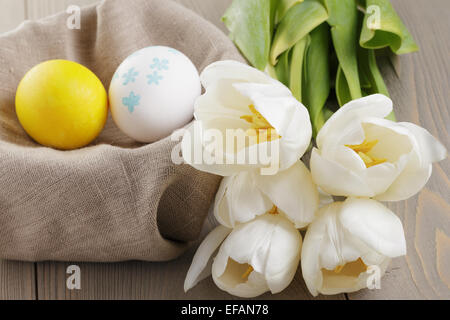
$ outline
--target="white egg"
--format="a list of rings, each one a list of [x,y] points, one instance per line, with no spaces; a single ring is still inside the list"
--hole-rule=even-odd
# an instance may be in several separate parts
[[[110,105],[113,119],[119,128],[128,136],[140,142],[149,143],[155,142],[169,136],[173,131],[186,125],[193,119],[194,103],[201,93],[201,85],[198,71],[190,59],[180,52],[172,48],[161,46],[155,46],[142,49],[129,56],[118,68],[112,80],[109,91]]]

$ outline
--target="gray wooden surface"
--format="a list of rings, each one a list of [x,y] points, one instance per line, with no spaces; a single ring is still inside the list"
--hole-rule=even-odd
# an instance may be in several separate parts
[[[72,263],[81,267],[82,290],[66,290],[66,269],[71,263],[29,263],[0,261],[0,299],[233,299],[215,287],[211,279],[205,280],[186,295],[182,289],[184,278],[194,252],[195,247],[178,260],[166,263],[151,263],[135,262],[111,264]],[[353,294],[318,298],[350,299],[450,299],[450,203],[449,186],[450,159],[434,166],[433,176],[425,189],[417,196],[407,201],[389,205],[403,220],[407,239],[408,253],[405,258],[395,259],[383,280],[381,290],[366,290]],[[450,62],[450,23],[448,17],[450,13],[450,0],[391,0],[421,47],[421,52],[401,57],[396,65],[398,77],[388,64],[383,69],[400,120],[414,122],[426,128],[446,145],[450,147],[449,84]],[[0,33],[13,29],[25,19],[36,19],[63,10],[70,4],[86,5],[97,1],[93,0],[0,0]],[[220,18],[232,0],[176,0],[211,21],[224,31]],[[300,273],[287,290],[277,295],[264,295],[263,299],[310,299]],[[211,217],[205,225],[204,235],[208,231],[212,223]]]

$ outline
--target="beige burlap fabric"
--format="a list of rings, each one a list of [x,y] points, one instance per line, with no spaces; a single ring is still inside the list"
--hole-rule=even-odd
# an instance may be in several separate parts
[[[200,71],[214,61],[226,59],[242,59],[229,39],[211,24],[183,7],[169,0],[108,0],[96,6],[83,9],[81,16],[81,30],[69,30],[66,26],[67,14],[63,13],[39,22],[27,22],[18,29],[0,37],[0,259],[35,261],[49,260],[68,261],[93,261],[104,262],[132,260],[160,261],[173,259],[182,254],[190,242],[197,238],[220,181],[218,177],[199,172],[186,165],[178,166],[171,162],[171,151],[175,143],[168,139],[149,145],[137,144],[122,134],[110,119],[103,133],[91,146],[76,151],[64,152],[42,147],[28,137],[17,120],[14,101],[17,85],[26,72],[35,65],[48,59],[67,59],[81,63],[97,74],[107,89],[117,67],[128,55],[141,48],[153,45],[168,45],[181,51],[191,58]]]

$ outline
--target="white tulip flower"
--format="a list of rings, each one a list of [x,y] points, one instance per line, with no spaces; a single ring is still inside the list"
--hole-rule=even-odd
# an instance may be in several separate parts
[[[233,295],[244,298],[255,297],[269,291],[274,294],[282,291],[290,284],[294,277],[299,264],[302,244],[302,239],[300,233],[290,221],[277,214],[268,214],[258,217],[250,222],[239,225],[233,230],[220,226],[205,239],[196,254],[187,275],[185,283],[185,291],[191,289],[206,274],[204,270],[222,239],[226,237],[215,258],[212,265],[212,276],[214,281],[219,288]]]
[[[262,215],[270,211],[276,211],[293,222],[298,229],[303,228],[311,223],[315,213],[319,206],[319,194],[317,186],[313,182],[311,174],[302,161],[297,161],[292,167],[273,176],[263,176],[254,171],[246,172],[241,172],[229,177],[224,178],[216,196],[214,208],[214,213],[217,220],[223,225],[230,228],[234,228],[238,224],[247,222],[252,220],[257,216]]]
[[[446,158],[447,152],[444,146],[439,142],[426,130],[411,123],[398,123],[384,119],[393,111],[392,101],[386,96],[378,94],[353,101],[344,106],[329,119],[320,131],[317,137],[317,148],[313,150],[310,164],[313,177],[316,184],[327,193],[338,196],[357,197],[370,197],[382,201],[395,201],[404,200],[414,195],[422,189],[430,177],[432,170],[432,163],[440,161]]]
[[[212,64],[205,69],[201,75],[201,81],[207,93],[197,99],[195,105],[195,122],[185,132],[181,146],[183,157],[186,162],[199,170],[223,176],[230,176],[238,172],[261,168],[263,174],[274,174],[279,170],[286,170],[303,156],[310,143],[312,135],[312,129],[307,109],[299,102],[295,98],[286,86],[257,69],[235,61],[221,61]]]
[[[345,202],[336,202],[320,209],[315,220],[309,227],[304,240],[301,259],[302,273],[305,281],[310,292],[315,296],[319,294],[335,294],[347,292],[354,292],[369,286],[373,276],[383,276],[392,258],[406,255],[406,244],[402,224],[399,218],[387,208],[377,201],[369,199],[348,198]]]

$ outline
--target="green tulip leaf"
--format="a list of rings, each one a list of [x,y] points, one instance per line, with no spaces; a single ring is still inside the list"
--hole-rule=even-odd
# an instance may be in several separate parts
[[[355,0],[323,0],[328,11],[329,16],[328,23],[331,27],[331,32],[335,51],[339,62],[341,75],[338,75],[337,79],[340,79],[342,86],[344,79],[351,98],[350,100],[357,99],[362,97],[361,87],[359,79],[357,56],[358,36],[358,12]],[[345,95],[346,99],[340,100],[338,95],[338,100],[342,107],[341,101],[346,101],[348,97]]]
[[[277,8],[276,9],[275,24],[277,24],[283,19],[290,8],[296,4],[305,1],[303,0],[278,0]]]
[[[363,83],[363,89],[370,94],[380,93],[389,96],[389,93],[377,64],[375,53],[375,50],[370,49],[359,48],[358,53],[360,75],[362,79],[365,79],[360,82]]]
[[[278,57],[284,52],[292,48],[297,42],[303,38],[319,25],[328,19],[327,11],[320,2],[314,1],[305,1],[296,4],[290,8],[283,19],[280,23],[275,34],[270,55],[270,62],[272,65],[276,65]]]
[[[270,0],[270,37],[272,42],[273,37],[273,33],[275,29],[277,23],[276,20],[277,16],[277,12],[279,5],[279,0]],[[270,53],[270,47],[269,49],[269,55]]]
[[[362,80],[363,86],[365,93],[369,95],[378,93],[383,94],[389,97],[389,92],[386,86],[380,71],[378,67],[374,50],[362,48],[360,47],[358,51],[358,55],[360,75]],[[396,120],[394,112],[393,112],[386,118],[393,121]]]
[[[230,32],[230,37],[235,43],[242,53],[253,66],[261,70],[265,69],[269,58],[271,39],[274,24],[273,22],[274,0],[234,0],[226,12],[222,19],[224,23]]]
[[[290,69],[290,79],[289,86],[295,98],[301,102],[303,97],[302,92],[302,88],[304,65],[304,58],[308,47],[310,42],[310,36],[308,35],[300,40],[292,49],[292,53]]]
[[[323,115],[325,124],[328,120],[329,120],[334,113],[335,112],[329,109],[330,108],[325,107],[323,110]]]
[[[339,64],[339,66],[337,72],[335,85],[335,89],[338,102],[340,106],[342,106],[351,101],[352,99],[349,86],[343,70]]]
[[[315,137],[325,122],[324,112],[324,107],[329,96],[331,88],[330,81],[330,57],[329,53],[330,47],[330,34],[329,27],[325,22],[310,33],[310,40],[305,59],[305,66],[304,97],[303,101],[305,105],[309,110],[314,133]]]
[[[289,87],[290,77],[290,54],[291,50],[287,50],[289,51],[286,51],[281,55],[279,60],[275,68],[277,79],[285,85]]]
[[[386,47],[390,47],[393,52],[397,54],[403,54],[418,51],[418,47],[412,36],[392,6],[389,0],[366,0],[366,12],[360,37],[360,45],[365,48],[370,49],[378,49]]]

